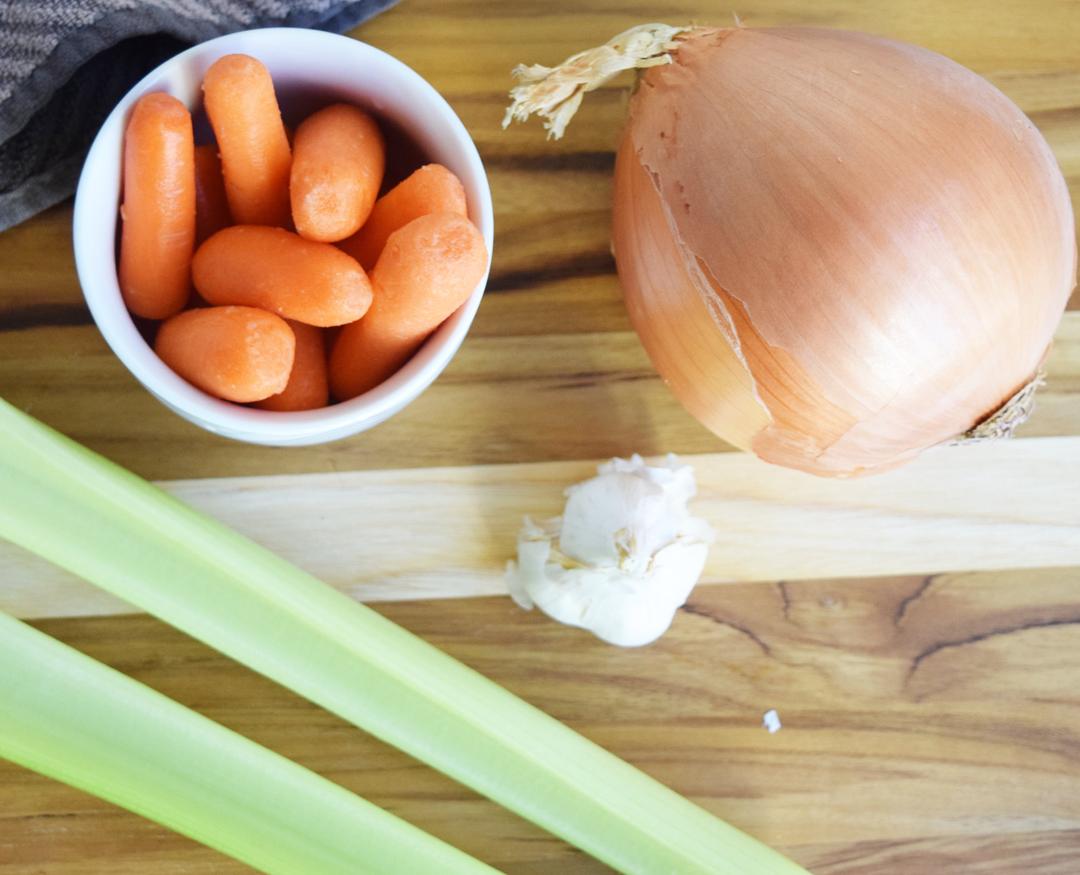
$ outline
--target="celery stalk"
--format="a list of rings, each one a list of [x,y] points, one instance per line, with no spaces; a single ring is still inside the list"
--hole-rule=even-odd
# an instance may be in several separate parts
[[[439,770],[625,873],[764,873],[782,875],[804,870],[406,631],[221,524],[208,518],[0,401],[0,534],[158,617]]]
[[[77,787],[143,815],[268,873],[326,875],[397,875],[402,872],[477,875],[496,871],[316,774],[210,720],[5,614],[0,617],[0,756]]]

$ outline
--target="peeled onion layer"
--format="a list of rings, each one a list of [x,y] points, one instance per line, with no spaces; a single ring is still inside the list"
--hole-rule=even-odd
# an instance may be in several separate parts
[[[1076,251],[1071,203],[1061,171],[1041,134],[1013,103],[983,78],[932,51],[865,34],[816,28],[694,29],[680,36],[671,61],[642,71],[617,156],[612,243],[631,320],[655,366],[690,412],[720,436],[768,461],[822,475],[847,476],[889,469],[983,421],[1032,380],[1044,358],[1076,278]]]

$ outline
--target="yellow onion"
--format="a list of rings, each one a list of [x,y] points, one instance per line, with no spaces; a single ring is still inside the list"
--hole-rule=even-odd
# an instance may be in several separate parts
[[[1076,279],[1076,248],[1071,204],[1060,169],[1040,132],[1009,99],[977,74],[929,50],[866,34],[814,28],[675,28],[647,24],[570,59],[558,68],[522,67],[507,121],[540,111],[557,137],[586,92],[622,69],[643,67],[617,154],[612,247],[630,317],[655,366],[688,410],[718,435],[768,461],[823,475],[846,476],[892,468],[931,446],[966,434],[1003,435],[1026,416],[1039,370]]]

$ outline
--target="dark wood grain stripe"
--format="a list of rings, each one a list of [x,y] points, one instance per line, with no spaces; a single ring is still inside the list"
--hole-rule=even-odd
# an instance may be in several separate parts
[[[925,648],[912,657],[906,680],[909,682],[925,660],[943,651],[964,647],[994,638],[1036,629],[1080,625],[1080,615],[1070,615],[1065,617],[1034,620],[976,633],[959,639],[939,641]]]
[[[93,324],[93,320],[87,308],[80,304],[35,304],[27,306],[0,310],[0,331],[18,331],[44,327],[62,327],[81,326]]]
[[[694,602],[682,605],[681,612],[706,619],[715,624],[729,628],[742,635],[754,643],[765,656],[772,656],[771,646],[749,627],[730,619],[718,616],[702,604]]]
[[[646,371],[625,373],[621,372],[607,372],[593,371],[567,375],[563,382],[555,384],[551,388],[555,390],[566,390],[590,388],[605,384],[637,382],[647,380],[659,380],[659,375],[651,369]]]
[[[543,172],[561,172],[565,171],[602,173],[609,174],[614,172],[615,156],[614,151],[575,151],[571,152],[559,151],[557,146],[553,146],[551,150],[535,154],[505,153],[482,151],[482,158],[486,168],[493,171]]]
[[[1055,123],[1071,123],[1080,122],[1080,105],[1075,106],[1065,106],[1027,112],[1026,114],[1037,126],[1048,125]]]
[[[866,875],[870,873],[934,873],[938,875],[967,875],[1023,872],[1075,874],[1077,855],[1080,851],[1080,830],[1061,829],[1027,833],[1010,831],[999,835],[978,834],[909,839],[869,840],[823,848],[807,847],[805,854],[799,854],[800,861],[820,875]]]
[[[911,595],[907,596],[900,601],[897,606],[893,616],[893,625],[899,627],[904,620],[911,606],[925,595],[937,578],[937,575],[930,575],[923,578]]]
[[[566,279],[602,276],[615,273],[615,262],[609,251],[575,255],[565,259],[547,263],[542,266],[510,269],[505,271],[497,270],[490,277],[487,288],[487,292],[498,293],[528,290],[545,284]]]

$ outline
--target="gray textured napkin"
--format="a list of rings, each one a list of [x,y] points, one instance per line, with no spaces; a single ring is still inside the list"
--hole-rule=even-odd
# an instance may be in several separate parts
[[[382,11],[397,0],[171,0],[0,0],[0,230],[6,229],[72,194],[83,158],[104,117],[131,86],[156,65],[190,45],[228,32],[266,26],[309,27],[341,32]]]

